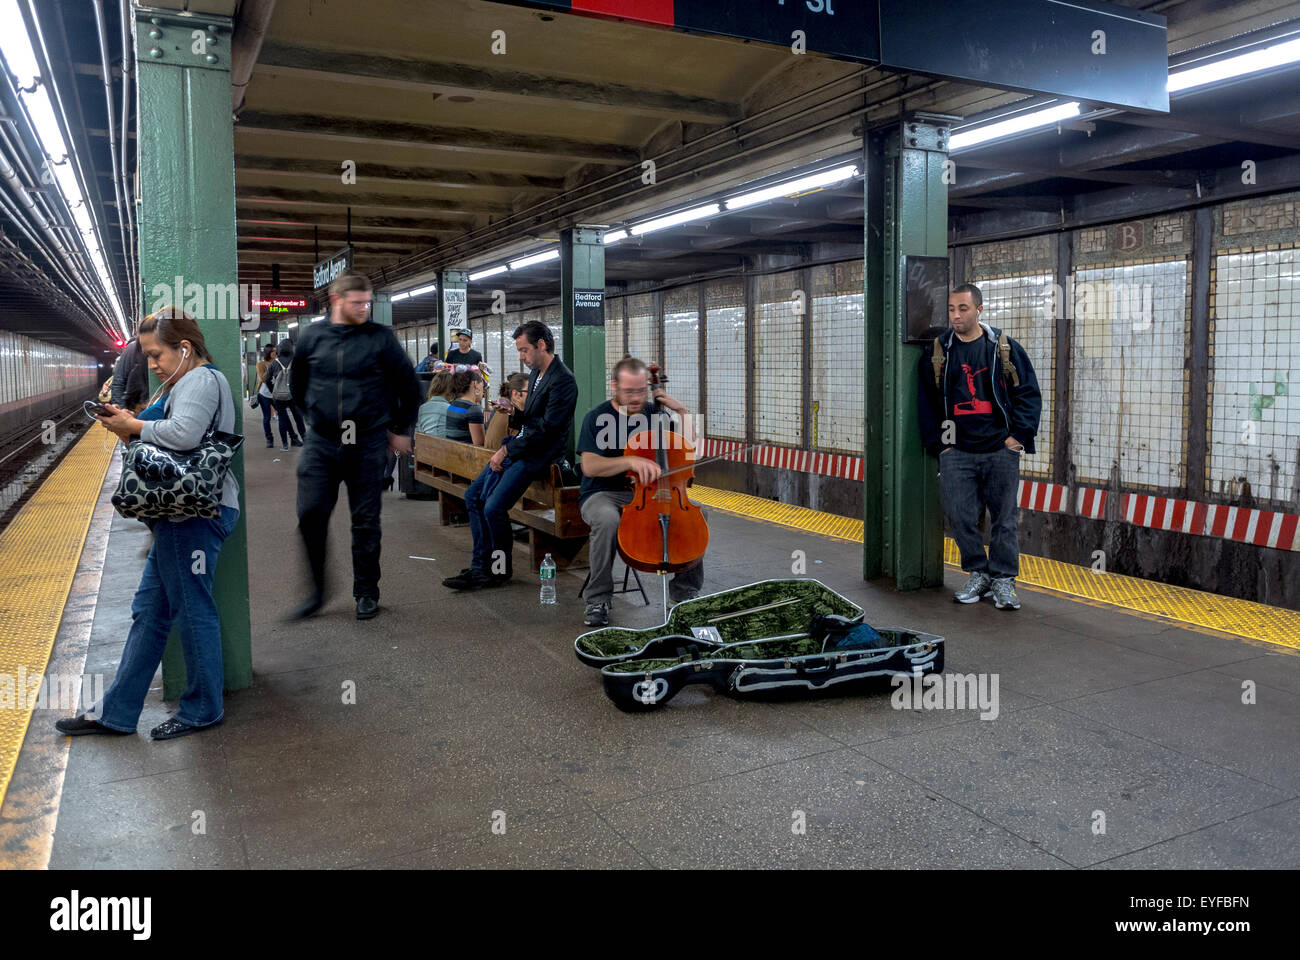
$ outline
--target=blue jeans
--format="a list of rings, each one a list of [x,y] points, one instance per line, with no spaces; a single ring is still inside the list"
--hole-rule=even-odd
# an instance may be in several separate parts
[[[188,683],[175,715],[180,721],[195,727],[209,726],[223,719],[223,669],[220,621],[211,591],[220,549],[238,521],[238,509],[222,506],[220,519],[190,518],[180,522],[161,519],[149,521],[155,539],[132,604],[132,623],[114,681],[90,714],[108,728],[134,732],[150,685],[161,660],[172,624],[180,616],[182,644]]]
[[[484,575],[492,575],[493,553],[499,550],[504,553],[504,575],[512,575],[512,554],[513,540],[508,513],[536,477],[521,463],[513,463],[508,456],[502,464],[502,471],[498,474],[487,465],[468,488],[465,497],[473,541],[472,569]]]

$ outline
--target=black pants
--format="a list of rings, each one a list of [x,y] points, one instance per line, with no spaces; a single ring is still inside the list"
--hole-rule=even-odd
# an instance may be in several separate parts
[[[299,523],[314,584],[318,590],[324,590],[326,545],[330,517],[337,500],[339,482],[346,484],[351,517],[354,596],[379,599],[382,488],[388,447],[387,431],[358,435],[354,444],[332,442],[309,430],[297,471],[298,481],[297,508]]]

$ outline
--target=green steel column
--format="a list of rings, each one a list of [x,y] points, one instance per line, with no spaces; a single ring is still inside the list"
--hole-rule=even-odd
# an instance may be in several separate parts
[[[163,298],[194,312],[215,363],[232,381],[242,361],[237,269],[230,69],[231,20],[219,16],[191,17],[137,9],[138,150],[141,203],[139,221],[141,282],[149,305]],[[248,687],[252,680],[244,470],[243,453],[235,457],[231,470],[240,485],[240,521],[221,551],[213,590],[221,618],[226,690]],[[176,699],[185,688],[185,668],[175,630],[163,660],[164,698]],[[243,432],[243,403],[235,403],[235,433]],[[183,278],[183,290],[176,290],[177,277]]]
[[[387,293],[377,293],[373,296],[371,315],[371,320],[377,323],[391,327],[393,325],[391,295]]]
[[[449,269],[438,272],[438,321],[439,358],[445,357],[451,345],[451,339],[448,335],[449,327],[459,328],[468,325],[468,271],[456,269]],[[474,347],[482,352],[483,341],[480,331],[474,331],[477,337]],[[504,376],[504,371],[492,371],[495,377]],[[506,344],[506,356],[509,357],[512,344]],[[509,337],[510,330],[504,334]]]
[[[918,362],[924,347],[904,344],[903,287],[903,258],[908,255],[947,256],[947,188],[943,176],[948,131],[953,118],[937,115],[917,115],[867,137],[865,393],[867,408],[864,496],[864,576],[892,575],[897,589],[908,590],[942,584],[942,518],[936,463],[921,449],[917,420]]]
[[[579,391],[575,415],[575,429],[569,437],[569,457],[573,458],[577,430],[588,412],[606,399],[608,376],[605,360],[604,292],[605,288],[605,267],[602,228],[579,226],[561,231],[561,263],[562,347],[565,360],[574,373]]]

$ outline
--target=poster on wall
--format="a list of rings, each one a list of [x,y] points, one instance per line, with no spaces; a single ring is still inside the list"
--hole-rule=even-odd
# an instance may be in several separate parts
[[[444,288],[443,293],[444,315],[447,330],[458,330],[467,325],[467,290],[463,288]]]

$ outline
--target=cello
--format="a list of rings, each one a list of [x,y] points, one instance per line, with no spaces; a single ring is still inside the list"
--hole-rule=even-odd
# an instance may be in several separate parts
[[[650,429],[639,432],[629,439],[624,450],[624,456],[649,459],[657,462],[661,471],[659,479],[642,484],[629,472],[634,484],[633,500],[623,508],[618,531],[617,549],[624,562],[632,569],[664,575],[690,569],[701,562],[709,540],[708,526],[698,506],[689,499],[687,488],[693,481],[694,448],[681,434],[664,429],[660,416],[655,416]],[[667,381],[655,362],[649,365],[651,395]],[[665,582],[665,620],[667,615]]]

